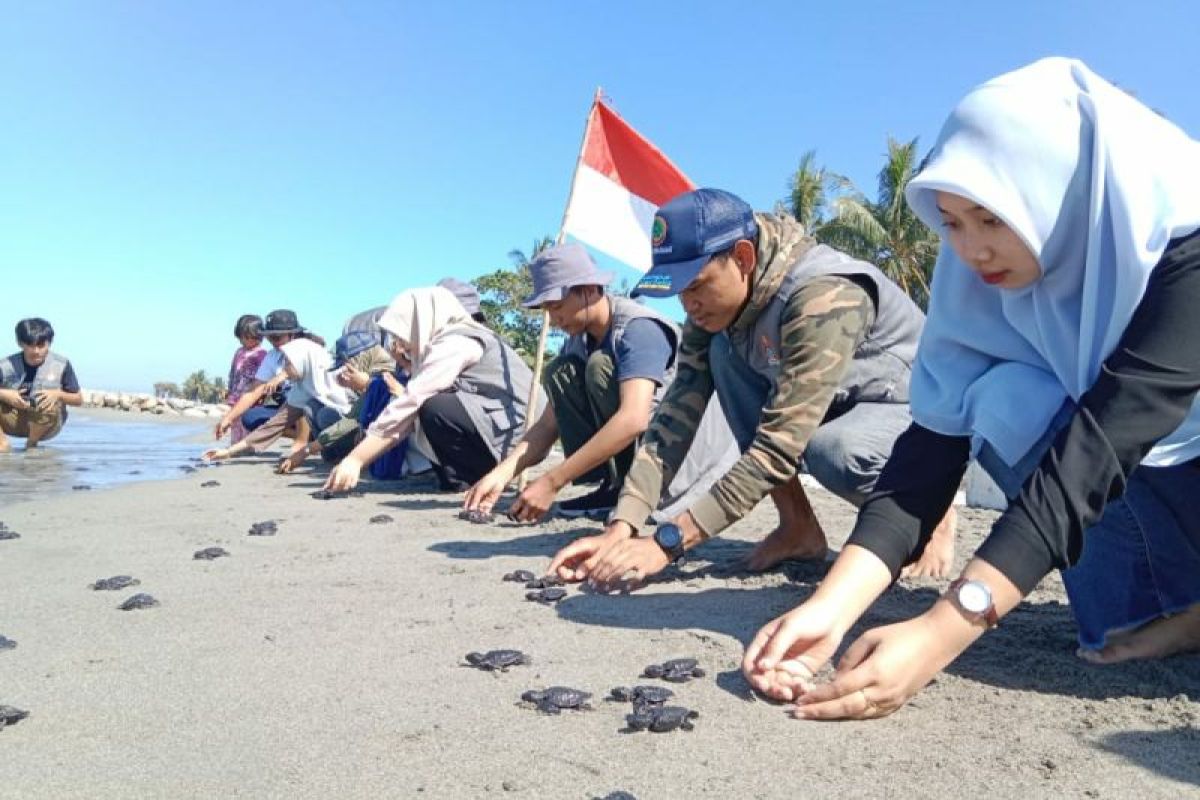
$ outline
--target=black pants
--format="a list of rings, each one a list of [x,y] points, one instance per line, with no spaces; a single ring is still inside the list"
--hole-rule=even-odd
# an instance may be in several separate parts
[[[481,436],[455,392],[444,392],[429,398],[420,408],[418,416],[422,430],[436,457],[435,469],[443,490],[464,491],[493,469],[497,463],[487,443]]]

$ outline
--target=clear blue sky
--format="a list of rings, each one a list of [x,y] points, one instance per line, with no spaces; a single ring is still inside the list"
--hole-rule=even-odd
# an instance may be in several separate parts
[[[290,306],[307,326],[332,338],[351,313],[386,302],[399,291],[450,275],[468,279],[507,265],[506,252],[557,231],[588,105],[596,86],[603,86],[618,110],[699,183],[727,188],[766,209],[785,194],[785,182],[805,149],[871,193],[888,135],[931,142],[950,107],[973,84],[1044,55],[1079,56],[1200,137],[1195,3],[957,2],[758,3],[226,2],[151,1],[13,2],[0,3],[0,125],[0,336],[21,316],[46,316],[59,331],[55,347],[72,358],[86,387],[146,390],[155,379],[180,380],[196,367],[223,375],[235,345],[231,330],[237,315]]]

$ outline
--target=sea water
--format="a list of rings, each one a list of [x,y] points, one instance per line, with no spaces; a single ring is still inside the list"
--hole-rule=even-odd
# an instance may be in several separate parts
[[[84,490],[76,487],[98,490],[136,481],[176,478],[199,466],[195,459],[204,449],[204,436],[211,437],[211,424],[203,421],[195,423],[131,420],[91,417],[85,412],[73,412],[59,435],[31,451],[24,451],[24,440],[9,437],[13,452],[0,455],[0,507],[50,494]]]

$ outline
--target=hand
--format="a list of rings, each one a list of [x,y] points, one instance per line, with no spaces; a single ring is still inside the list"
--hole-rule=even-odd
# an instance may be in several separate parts
[[[308,455],[308,451],[306,447],[294,451],[280,460],[276,467],[277,474],[291,474],[295,469],[303,464]]]
[[[332,472],[324,485],[324,490],[334,492],[349,491],[358,485],[363,464],[351,455],[343,459]]]
[[[52,389],[47,389],[38,393],[35,398],[38,411],[49,412],[55,409],[59,405],[61,398],[61,391]]]
[[[786,701],[794,700],[810,687],[811,677],[833,657],[844,636],[835,610],[827,606],[810,600],[764,626],[746,649],[742,664],[743,673],[753,688],[770,698]]]
[[[634,537],[618,542],[608,549],[589,570],[588,581],[593,588],[603,592],[614,590],[632,591],[644,584],[647,578],[660,572],[668,566],[670,561],[663,549],[650,537]]]
[[[229,450],[216,448],[211,448],[202,453],[202,458],[206,461],[216,461],[229,459],[230,455]]]
[[[214,429],[214,439],[222,439],[229,431],[232,425],[230,418],[223,416],[216,425]]]
[[[31,407],[27,399],[15,390],[0,390],[0,400],[13,407],[19,410],[29,410]]]
[[[384,381],[388,388],[390,394],[395,397],[400,396],[406,389],[393,374],[389,372],[383,372],[382,375]]]
[[[544,516],[554,501],[558,492],[548,475],[542,475],[527,485],[514,502],[509,512],[509,516],[519,521],[526,522],[536,522]]]
[[[634,530],[626,522],[614,521],[602,534],[580,538],[558,551],[546,572],[569,582],[577,582],[585,579],[596,562],[605,555],[610,548],[634,535]]]
[[[370,376],[366,373],[349,364],[345,364],[339,371],[336,378],[338,384],[351,389],[360,394],[364,392],[370,380]]]
[[[833,681],[803,693],[795,704],[794,716],[807,719],[862,719],[886,716],[899,709],[923,688],[966,647],[966,643],[937,623],[935,616],[929,612],[911,620],[867,631],[844,654]]]
[[[502,462],[482,478],[468,491],[463,504],[463,508],[468,511],[478,510],[484,513],[490,513],[506,487],[512,478],[512,470]]]

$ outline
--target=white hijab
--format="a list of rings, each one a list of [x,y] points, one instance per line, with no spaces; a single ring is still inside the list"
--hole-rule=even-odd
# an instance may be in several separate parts
[[[333,359],[322,346],[307,338],[295,338],[280,347],[283,356],[300,377],[294,382],[287,396],[288,406],[303,408],[313,398],[344,415],[349,412],[352,402],[349,392],[337,383],[329,373]]]
[[[921,425],[948,435],[973,435],[974,452],[986,440],[1009,465],[1015,465],[1043,435],[1066,398],[1076,401],[1090,388],[1124,332],[1169,241],[1200,228],[1200,143],[1077,60],[1048,58],[989,81],[970,92],[951,113],[924,168],[907,186],[907,201],[930,228],[942,225],[934,193],[944,190],[975,201],[1004,221],[1037,256],[1043,277],[1021,290],[990,289],[943,242],[935,270],[929,312],[912,379],[912,415]],[[1157,445],[1143,463],[1168,466],[1200,455],[1200,405],[1195,405],[1181,427]]]
[[[398,295],[387,307],[378,320],[379,327],[404,343],[415,374],[419,371],[430,347],[440,339],[448,335],[473,331],[489,330],[473,320],[455,296],[442,286],[407,290]]]

